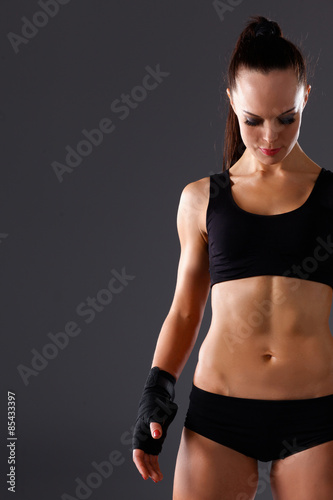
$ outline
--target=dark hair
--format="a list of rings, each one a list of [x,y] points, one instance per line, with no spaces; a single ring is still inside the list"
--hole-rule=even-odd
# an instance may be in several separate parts
[[[239,70],[244,68],[258,71],[264,74],[266,74],[275,69],[294,69],[299,85],[307,86],[307,73],[306,62],[300,50],[290,41],[284,38],[280,27],[277,23],[262,16],[251,16],[245,28],[238,38],[236,45],[231,56],[227,74],[227,86],[232,90],[236,88],[236,79]],[[222,172],[231,167],[243,154],[245,147],[241,137],[238,119],[229,101],[229,107],[225,131]]]

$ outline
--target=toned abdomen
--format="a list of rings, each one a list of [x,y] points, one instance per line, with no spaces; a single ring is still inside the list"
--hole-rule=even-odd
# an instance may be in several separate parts
[[[261,399],[293,399],[317,397],[328,394],[333,394],[333,341],[328,322],[332,297],[332,289],[326,285],[309,281],[272,276],[263,276],[216,284],[212,289],[212,321],[205,339],[200,349],[198,362],[193,381],[198,387],[213,392],[238,397]]]

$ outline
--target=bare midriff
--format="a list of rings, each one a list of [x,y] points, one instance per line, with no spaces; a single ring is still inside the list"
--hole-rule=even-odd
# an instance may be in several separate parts
[[[196,386],[207,391],[228,396],[257,399],[301,399],[318,397],[333,394],[333,339],[329,326],[329,318],[332,300],[332,288],[326,284],[288,277],[266,275],[216,283],[211,290],[212,320],[207,334],[201,346],[193,381]]]

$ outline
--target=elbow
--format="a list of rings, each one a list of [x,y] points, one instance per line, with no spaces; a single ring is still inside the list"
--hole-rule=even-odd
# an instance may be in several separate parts
[[[196,328],[197,327],[201,324],[202,318],[202,314],[197,313],[199,312],[194,312],[193,310],[187,311],[189,310],[176,309],[178,310],[171,310],[169,314],[175,317],[176,317],[177,320],[192,326]]]

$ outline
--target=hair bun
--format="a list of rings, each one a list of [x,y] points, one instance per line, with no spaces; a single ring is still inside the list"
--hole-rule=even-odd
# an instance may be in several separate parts
[[[279,26],[276,22],[267,20],[266,18],[261,18],[263,19],[259,22],[258,22],[254,29],[256,37],[261,36],[269,37],[270,36],[280,37],[282,33],[281,34],[281,30]]]

